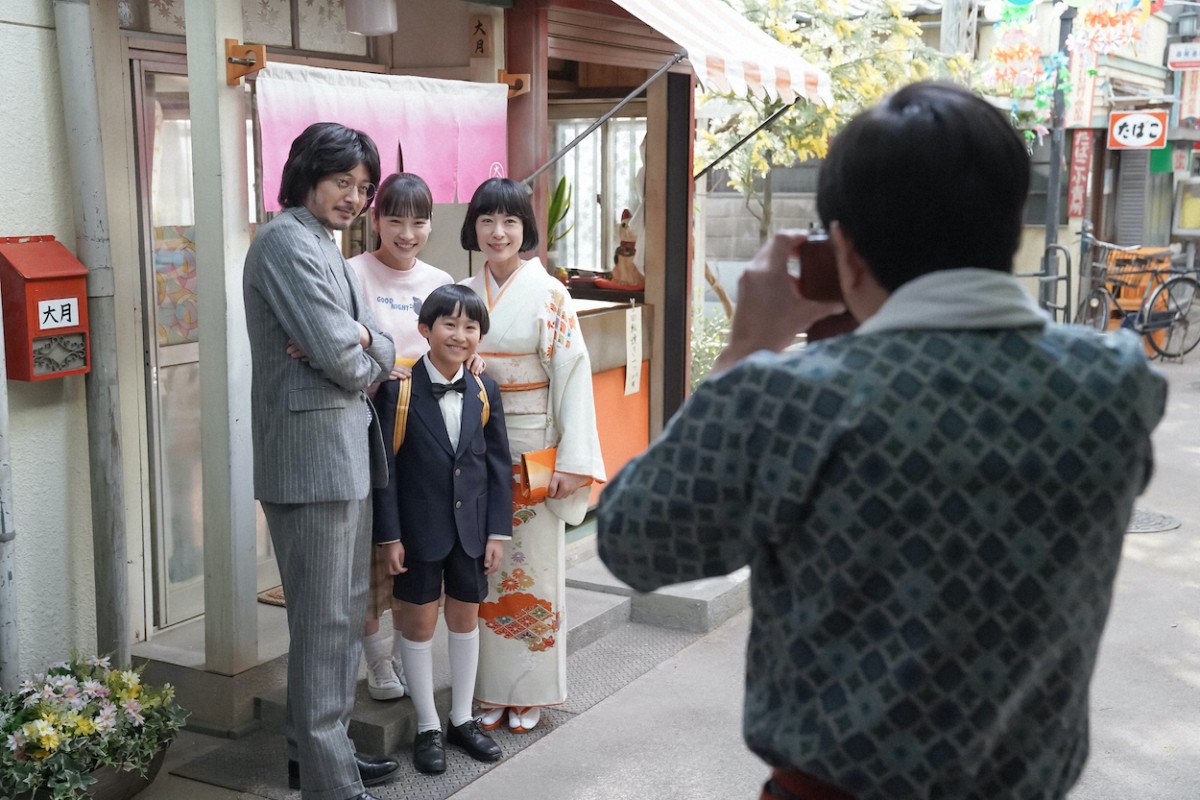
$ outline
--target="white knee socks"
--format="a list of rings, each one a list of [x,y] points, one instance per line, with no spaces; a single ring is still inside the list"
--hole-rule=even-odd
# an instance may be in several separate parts
[[[400,636],[400,650],[408,684],[408,693],[412,700],[417,714],[417,733],[442,728],[434,702],[432,651],[432,641],[414,642]]]
[[[472,704],[475,687],[478,662],[479,644],[479,634],[477,628],[468,633],[458,633],[448,630],[448,647],[452,686],[452,705],[450,713],[450,725],[462,725],[472,717]]]

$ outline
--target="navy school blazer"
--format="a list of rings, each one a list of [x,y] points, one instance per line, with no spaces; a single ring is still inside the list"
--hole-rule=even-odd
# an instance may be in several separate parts
[[[399,451],[392,455],[399,380],[390,380],[380,385],[374,399],[390,469],[387,486],[373,491],[373,540],[376,545],[400,539],[405,549],[405,560],[440,561],[448,555],[457,539],[470,557],[482,557],[489,535],[512,535],[513,472],[499,386],[491,379],[481,376],[490,406],[490,416],[486,426],[481,424],[482,402],[478,383],[464,371],[467,388],[463,395],[461,427],[457,451],[452,451],[439,402],[433,398],[429,373],[421,360],[416,363],[409,379],[413,382],[405,436]]]

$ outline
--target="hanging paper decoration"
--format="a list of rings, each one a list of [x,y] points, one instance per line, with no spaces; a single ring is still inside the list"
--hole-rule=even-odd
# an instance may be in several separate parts
[[[1030,16],[1017,19],[1003,19],[995,28],[997,38],[982,76],[984,85],[1000,94],[1025,93],[1045,77],[1042,61],[1044,54],[1038,42],[1036,21]]]
[[[1145,14],[1141,0],[1136,0],[1132,3],[1118,0],[1095,0],[1080,9],[1067,42],[1067,50],[1085,59],[1089,64],[1094,63],[1096,56],[1113,54],[1136,45],[1142,39],[1142,23],[1148,15],[1149,0],[1144,0],[1146,7]]]
[[[1056,79],[1061,89],[1068,82],[1067,59],[1063,53],[1045,53],[1041,47],[1037,22],[1029,7],[1018,7],[1009,3],[995,28],[996,42],[981,73],[982,84],[993,94],[1011,97],[1011,114],[1015,126],[1025,131],[1028,140],[1039,139],[1048,133],[1051,120]]]

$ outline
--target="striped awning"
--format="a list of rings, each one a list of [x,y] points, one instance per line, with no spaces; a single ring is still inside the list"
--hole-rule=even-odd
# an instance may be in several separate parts
[[[772,37],[721,0],[612,0],[617,4],[686,50],[689,61],[701,85],[711,91],[729,91],[739,95],[749,91],[761,97],[779,98],[789,103],[798,97],[828,105],[833,103],[828,73],[811,65],[788,47]]]

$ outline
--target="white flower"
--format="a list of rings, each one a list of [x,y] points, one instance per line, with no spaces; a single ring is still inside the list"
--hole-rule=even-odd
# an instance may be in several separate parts
[[[86,662],[89,666],[100,667],[107,669],[111,668],[110,658],[106,657],[90,656]]]
[[[126,715],[135,726],[141,726],[144,720],[141,714],[142,707],[136,699],[131,698],[125,701],[123,705]]]
[[[84,681],[81,686],[84,693],[91,697],[103,697],[108,695],[108,689],[104,685],[97,681],[89,679]]]
[[[99,713],[93,721],[98,731],[105,733],[110,732],[116,728],[117,724],[117,708],[112,702],[103,702],[100,707]]]
[[[24,726],[23,731],[28,738],[35,739],[54,733],[54,726],[44,719],[38,719],[28,723]]]
[[[6,744],[10,751],[15,752],[19,750],[23,747],[27,740],[25,736],[21,730],[18,730],[8,736],[6,740]]]

